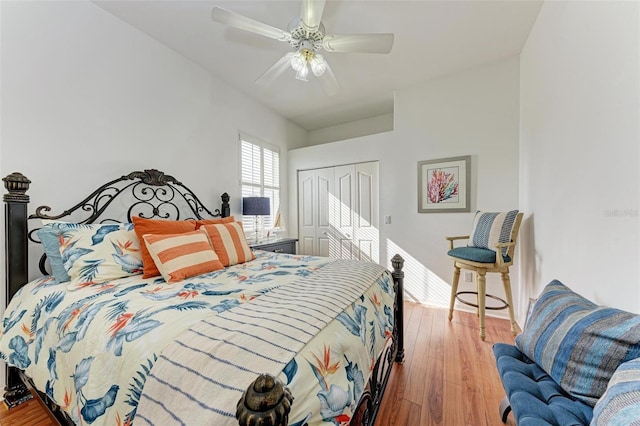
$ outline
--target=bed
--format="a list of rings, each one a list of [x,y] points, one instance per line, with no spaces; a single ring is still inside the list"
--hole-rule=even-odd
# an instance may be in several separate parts
[[[0,356],[9,366],[6,398],[16,400],[32,386],[64,423],[75,424],[112,425],[179,424],[283,424],[373,425],[394,362],[403,362],[402,258],[397,255],[392,258],[393,272],[372,263],[246,250],[239,240],[224,240],[239,227],[230,215],[229,194],[223,194],[221,208],[210,211],[186,185],[156,169],[133,172],[105,183],[73,207],[52,215],[46,205],[27,215],[29,179],[17,172],[5,177],[6,276],[8,305],[1,325]],[[178,267],[165,255],[189,247],[202,247],[207,240],[206,259]],[[195,223],[195,230],[137,236],[148,222],[181,227]],[[40,277],[28,281],[29,249],[42,251],[39,242],[50,255],[39,258]],[[147,262],[142,262],[141,239],[159,270],[147,277]],[[53,229],[57,239],[53,252],[43,236]],[[70,275],[67,281],[59,277],[64,271]]]

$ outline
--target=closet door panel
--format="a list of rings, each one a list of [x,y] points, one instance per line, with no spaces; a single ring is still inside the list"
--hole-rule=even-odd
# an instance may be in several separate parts
[[[336,228],[335,226],[337,244],[336,257],[343,259],[350,259],[354,258],[353,224],[354,214],[355,190],[355,165],[335,166],[335,195],[336,203],[335,216]]]
[[[299,171],[298,176],[298,209],[299,231],[299,240],[298,249],[300,254],[313,255],[316,253],[316,217],[315,213],[316,197],[314,186],[315,176],[314,171]]]
[[[355,165],[355,178],[356,182],[355,189],[353,240],[355,247],[354,257],[360,260],[374,261],[378,261],[379,245],[378,200],[378,162],[364,163]]]
[[[318,208],[317,212],[318,222],[316,232],[317,250],[316,255],[320,256],[331,257],[331,246],[333,237],[332,224],[333,195],[334,177],[334,172],[332,168],[316,169],[315,182],[317,195],[317,204]]]

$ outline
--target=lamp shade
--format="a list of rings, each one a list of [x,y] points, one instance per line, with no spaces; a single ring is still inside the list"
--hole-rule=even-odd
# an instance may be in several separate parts
[[[270,199],[267,197],[244,197],[243,200],[243,215],[270,215]]]

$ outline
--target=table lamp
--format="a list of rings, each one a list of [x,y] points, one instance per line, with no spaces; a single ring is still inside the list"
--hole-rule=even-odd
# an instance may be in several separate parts
[[[255,241],[258,241],[259,232],[258,229],[258,216],[266,216],[270,215],[270,199],[267,197],[243,197],[243,215],[255,215]]]

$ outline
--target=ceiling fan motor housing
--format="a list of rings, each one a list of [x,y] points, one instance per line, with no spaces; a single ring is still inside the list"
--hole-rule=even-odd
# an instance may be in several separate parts
[[[290,45],[297,50],[304,49],[315,51],[319,50],[322,46],[322,41],[325,35],[325,30],[324,26],[321,22],[317,29],[309,31],[298,16],[290,22],[288,26],[288,30],[291,35],[291,39],[289,41]]]

